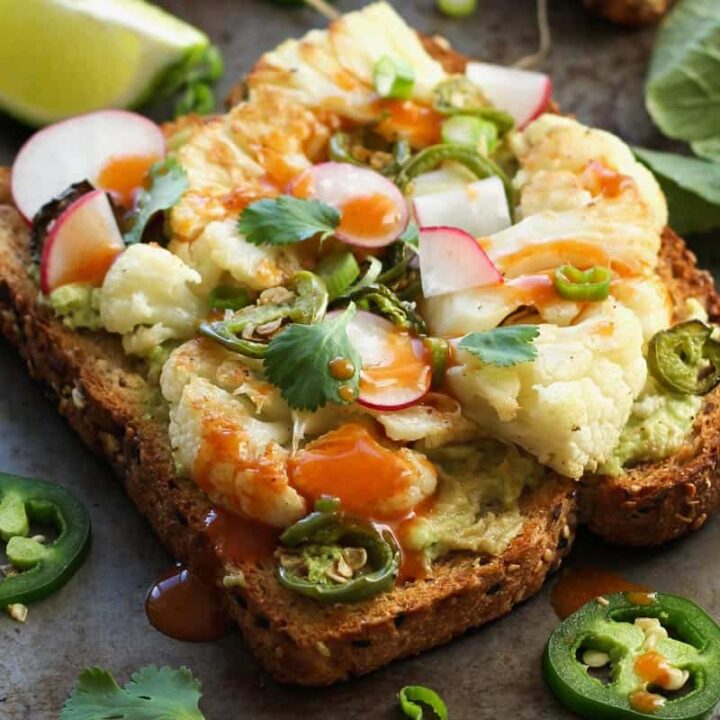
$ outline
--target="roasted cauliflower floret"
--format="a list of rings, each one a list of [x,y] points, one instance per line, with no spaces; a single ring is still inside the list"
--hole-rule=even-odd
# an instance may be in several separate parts
[[[199,295],[206,297],[222,280],[226,274],[242,285],[254,290],[262,290],[282,285],[288,281],[293,274],[301,268],[298,250],[290,246],[259,246],[248,243],[238,231],[234,220],[211,222],[193,243],[173,242],[169,248],[186,263],[197,271],[202,279],[196,290]]]
[[[100,316],[106,330],[124,335],[125,351],[141,354],[151,351],[158,344],[170,338],[185,338],[191,336],[205,311],[204,303],[194,294],[191,287],[200,283],[200,275],[167,250],[155,245],[138,244],[129,247],[117,258],[106,275],[101,291]]]
[[[183,389],[179,402],[171,406],[169,431],[176,462],[180,470],[187,473],[212,500],[232,511],[276,527],[287,527],[307,513],[306,501],[289,485],[287,473],[288,452],[281,446],[290,440],[290,432],[286,423],[260,421],[254,417],[245,402],[201,377],[194,377]]]
[[[533,341],[538,354],[535,360],[506,368],[485,365],[469,352],[458,349],[457,358],[460,364],[448,370],[447,378],[450,389],[460,401],[467,416],[478,424],[482,432],[517,444],[563,475],[578,478],[586,471],[593,471],[609,457],[629,416],[635,398],[643,388],[647,374],[640,322],[633,313],[610,299],[592,309],[574,326],[540,325],[540,335]]]
[[[518,216],[525,217],[544,210],[558,211],[598,204],[617,207],[617,220],[633,221],[645,224],[659,234],[667,224],[668,217],[667,206],[663,193],[651,172],[636,160],[627,144],[614,135],[605,131],[585,126],[575,120],[554,114],[545,114],[532,123],[522,132],[514,136],[512,145],[521,167],[514,181],[521,194]]]

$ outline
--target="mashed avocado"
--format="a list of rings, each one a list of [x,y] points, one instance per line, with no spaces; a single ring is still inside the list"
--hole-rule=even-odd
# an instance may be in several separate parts
[[[657,461],[666,458],[679,450],[686,440],[692,428],[693,422],[703,403],[702,397],[674,393],[664,389],[654,382],[651,377],[642,393],[634,403],[630,418],[622,433],[612,456],[598,471],[603,474],[618,475],[623,473],[625,468],[641,462]]]
[[[64,285],[55,290],[49,295],[48,300],[55,313],[62,318],[64,324],[71,329],[85,328],[95,330],[102,328],[99,311],[101,290],[86,283],[74,283],[72,284]]]
[[[431,512],[414,523],[405,538],[405,545],[410,549],[424,552],[429,561],[455,550],[466,550],[478,553],[501,554],[521,529],[523,522],[518,506],[518,501],[525,487],[537,485],[546,471],[532,458],[514,447],[494,441],[483,441],[475,445],[452,446],[430,451],[428,456],[437,466],[439,475],[438,498]]]

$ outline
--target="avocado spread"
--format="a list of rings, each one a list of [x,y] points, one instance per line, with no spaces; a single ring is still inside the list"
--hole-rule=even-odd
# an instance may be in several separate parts
[[[62,318],[64,324],[71,329],[86,328],[92,330],[99,330],[102,326],[99,310],[101,290],[86,283],[74,283],[60,286],[49,295],[48,300],[55,313]]]
[[[660,387],[651,377],[644,390],[634,403],[631,414],[612,456],[599,470],[600,474],[615,475],[623,474],[625,468],[641,462],[657,461],[666,458],[679,450],[686,440],[692,428],[693,422],[702,405],[703,398],[699,396],[679,394]]]
[[[464,550],[495,555],[502,553],[522,528],[523,520],[518,507],[519,498],[525,488],[539,483],[546,471],[532,458],[515,447],[488,440],[471,445],[449,446],[428,451],[428,455],[438,468],[439,488],[437,499],[430,513],[414,522],[404,540],[405,547],[424,552],[427,560],[431,561],[453,550]]]

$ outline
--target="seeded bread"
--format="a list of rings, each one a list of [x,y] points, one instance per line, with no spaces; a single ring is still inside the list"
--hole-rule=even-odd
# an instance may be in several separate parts
[[[323,685],[373,670],[397,658],[413,655],[502,615],[539,590],[548,573],[558,566],[573,542],[577,505],[575,482],[555,476],[520,499],[525,526],[500,558],[457,553],[435,563],[431,577],[404,585],[362,604],[325,607],[285,590],[277,583],[272,564],[245,563],[236,567],[225,566],[214,553],[203,531],[203,520],[212,504],[193,482],[176,475],[167,438],[166,421],[158,407],[156,390],[147,384],[139,370],[124,354],[117,339],[106,334],[69,331],[38,299],[38,292],[26,273],[29,232],[11,203],[7,170],[0,170],[0,330],[25,358],[31,375],[47,387],[63,414],[89,447],[107,460],[124,483],[128,493],[174,558],[186,562],[202,559],[203,565],[211,570],[224,597],[229,616],[238,624],[247,643],[276,680],[307,685]],[[696,271],[692,263],[675,268],[685,252],[683,242],[668,233],[664,258],[679,285],[690,289],[707,286],[707,298],[717,301],[705,275]],[[428,48],[452,71],[462,71],[465,60],[437,39],[425,41]],[[242,574],[243,582],[230,589],[223,587],[223,577]]]
[[[431,577],[406,584],[364,603],[326,608],[282,588],[277,582],[272,564],[223,565],[209,546],[203,532],[203,519],[211,508],[210,500],[190,481],[175,474],[164,418],[156,414],[156,393],[123,354],[119,342],[108,334],[68,331],[47,308],[38,303],[38,291],[27,276],[29,230],[9,202],[6,169],[0,173],[0,321],[2,332],[25,358],[31,375],[49,389],[61,412],[90,448],[107,460],[124,483],[128,493],[174,558],[187,562],[200,557],[206,569],[209,565],[225,597],[228,613],[239,626],[246,641],[275,679],[307,685],[323,685],[370,671],[400,657],[412,655],[439,644],[473,627],[498,617],[539,590],[545,578],[569,550],[574,533],[575,483],[555,477],[521,500],[525,528],[500,558],[456,554],[436,563]],[[221,578],[242,572],[244,586],[225,590]]]

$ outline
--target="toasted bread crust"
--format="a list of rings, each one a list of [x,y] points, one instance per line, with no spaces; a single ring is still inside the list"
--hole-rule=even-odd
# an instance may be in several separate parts
[[[276,680],[318,686],[370,671],[400,657],[412,655],[446,641],[472,627],[496,618],[539,590],[548,572],[558,566],[572,544],[575,522],[575,483],[556,477],[522,499],[521,508],[526,520],[523,531],[500,558],[456,554],[436,563],[431,577],[402,585],[391,592],[361,604],[326,607],[285,590],[277,582],[272,564],[224,565],[211,549],[204,531],[204,519],[211,508],[210,500],[190,481],[175,474],[164,418],[150,413],[154,391],[123,354],[118,339],[103,333],[73,332],[62,325],[49,309],[38,302],[38,294],[25,269],[28,258],[28,229],[13,208],[0,202],[0,330],[25,358],[32,377],[44,383],[58,401],[60,411],[91,449],[107,460],[124,483],[128,493],[173,556],[184,562],[200,562],[211,570],[220,588],[225,573],[243,571],[245,587],[222,591],[229,614],[238,623],[248,644]],[[7,198],[6,171],[0,171],[0,198]]]
[[[581,519],[596,533],[610,543],[634,546],[648,546],[657,545],[682,536],[701,527],[720,502],[720,483],[717,478],[720,459],[720,387],[708,395],[701,412],[695,422],[692,437],[680,452],[660,462],[640,464],[619,477],[589,476],[582,479],[579,498]],[[669,288],[677,307],[681,307],[688,298],[695,298],[705,306],[711,321],[720,323],[720,300],[710,274],[697,268],[696,258],[673,231],[665,230],[658,271]]]

